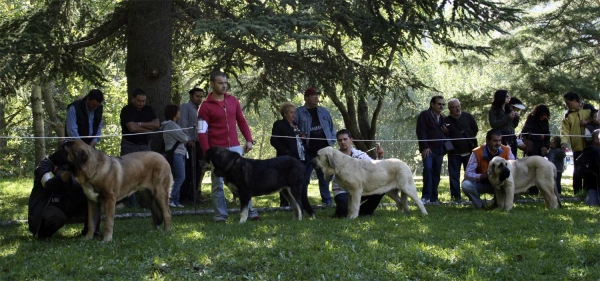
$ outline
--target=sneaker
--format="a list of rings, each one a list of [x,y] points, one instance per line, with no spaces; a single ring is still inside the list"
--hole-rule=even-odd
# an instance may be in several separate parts
[[[430,203],[430,200],[428,199],[423,198],[421,199],[422,203]]]
[[[174,203],[170,202],[169,205],[171,207],[175,208],[178,206]]]
[[[125,208],[125,204],[123,203],[119,203],[115,205],[115,209],[121,209]]]
[[[332,203],[324,203],[323,206],[328,207],[334,207],[334,204]]]
[[[262,219],[258,216],[250,218],[250,220],[255,221],[259,221]]]
[[[184,208],[185,206],[179,203],[177,203],[176,206],[178,208]]]

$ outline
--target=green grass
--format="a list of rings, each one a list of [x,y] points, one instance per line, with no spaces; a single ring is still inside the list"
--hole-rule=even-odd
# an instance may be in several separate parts
[[[238,213],[231,214],[227,224],[214,224],[211,214],[174,216],[172,232],[152,231],[150,218],[116,219],[113,242],[103,244],[99,238],[85,242],[77,235],[82,225],[68,225],[51,239],[41,240],[31,238],[26,224],[0,227],[0,280],[40,279],[45,280],[178,280],[182,279],[221,280],[569,280],[600,280],[600,208],[590,208],[579,202],[565,202],[560,210],[545,210],[542,203],[517,203],[511,212],[489,211],[476,211],[469,205],[426,205],[430,216],[421,216],[414,205],[410,215],[399,213],[394,206],[379,207],[373,216],[352,220],[332,218],[333,208],[317,209],[317,220],[291,221],[291,212],[261,212],[262,221],[252,221],[240,226]],[[26,202],[31,180],[2,180],[0,187],[0,214],[2,220],[26,218]],[[272,194],[255,200],[255,207],[275,207],[279,198]],[[443,200],[449,200],[448,183],[445,179],[440,186]],[[311,202],[319,203],[317,187],[314,183],[310,189]],[[211,203],[203,203],[199,208],[210,209]],[[208,195],[208,185],[202,189]],[[135,211],[126,209],[119,212]]]

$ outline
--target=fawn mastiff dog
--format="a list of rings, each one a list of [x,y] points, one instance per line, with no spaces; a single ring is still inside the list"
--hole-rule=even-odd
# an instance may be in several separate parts
[[[358,217],[361,195],[386,194],[394,200],[399,210],[409,212],[409,208],[407,198],[410,197],[420,209],[423,215],[427,215],[427,211],[418,196],[412,173],[407,165],[402,161],[398,159],[394,159],[376,160],[370,161],[353,158],[331,147],[327,147],[317,151],[317,156],[313,159],[312,163],[315,168],[322,169],[327,180],[331,180],[333,174],[341,188],[345,190],[349,193],[351,198],[348,204],[348,218],[354,218]]]
[[[535,186],[539,189],[544,198],[546,207],[550,209],[557,209],[560,205],[560,200],[555,190],[555,181],[556,169],[553,163],[540,156],[531,156],[515,160],[505,160],[504,158],[496,156],[490,161],[487,172],[489,181],[495,189],[497,204],[500,209],[508,211],[513,208],[514,200],[514,194],[525,192],[530,187]]]
[[[139,190],[151,209],[154,230],[164,221],[164,230],[171,230],[171,213],[168,206],[170,191],[173,181],[170,166],[164,156],[158,153],[149,151],[131,153],[120,157],[110,157],[79,140],[65,142],[58,150],[63,150],[72,167],[76,181],[81,184],[88,199],[88,211],[86,240],[92,239],[95,228],[94,218],[98,210],[93,202],[100,202],[104,204],[105,214],[105,225],[103,235],[103,242],[112,240],[115,210],[115,206],[117,201],[130,195]]]
[[[289,203],[292,210],[294,219],[302,220],[302,208],[311,216],[315,218],[315,213],[308,200],[307,191],[303,189],[304,175],[304,164],[295,158],[288,156],[277,157],[263,160],[247,159],[235,152],[229,151],[228,149],[216,146],[208,149],[204,158],[200,165],[205,170],[210,169],[216,176],[223,177],[224,182],[232,192],[240,201],[241,216],[240,223],[246,222],[249,211],[248,205],[252,197],[270,194],[280,191],[281,193]]]

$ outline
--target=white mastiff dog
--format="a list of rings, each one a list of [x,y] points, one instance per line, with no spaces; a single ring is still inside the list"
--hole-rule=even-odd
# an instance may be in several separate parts
[[[350,195],[350,200],[348,204],[348,218],[355,218],[359,215],[360,200],[362,195],[386,194],[392,198],[396,203],[399,210],[409,212],[409,208],[407,198],[410,197],[417,205],[423,214],[427,216],[427,211],[418,196],[411,171],[405,163],[397,159],[375,160],[370,161],[357,159],[351,157],[331,147],[327,147],[317,151],[317,157],[313,159],[312,163],[315,168],[322,169],[327,180],[331,180],[332,176],[335,175],[336,180],[341,188],[347,191]]]
[[[544,198],[546,207],[550,209],[557,209],[560,205],[560,201],[555,190],[555,181],[556,169],[553,163],[540,156],[531,156],[515,160],[505,160],[504,158],[496,156],[490,161],[487,172],[489,180],[496,192],[496,198],[498,206],[501,210],[509,210],[513,208],[514,194],[522,193],[532,186],[536,186],[540,191]]]

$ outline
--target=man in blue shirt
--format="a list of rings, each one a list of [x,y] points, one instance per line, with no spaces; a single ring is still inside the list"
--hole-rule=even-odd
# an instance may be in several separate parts
[[[93,89],[82,99],[77,100],[67,106],[67,114],[65,130],[65,135],[69,137],[81,140],[93,147],[99,142],[102,129],[102,118],[103,108],[102,103],[104,99],[103,94],[99,89]]]
[[[295,122],[299,128],[308,137],[304,140],[305,150],[305,188],[308,187],[313,169],[311,161],[316,155],[317,151],[322,148],[335,144],[336,140],[332,118],[328,110],[318,105],[320,92],[313,88],[309,88],[304,92],[305,105],[297,108],[296,113]],[[317,169],[316,171],[319,183],[319,188],[322,200],[325,205],[332,207],[333,203],[329,189],[329,182],[325,181],[322,170]]]

